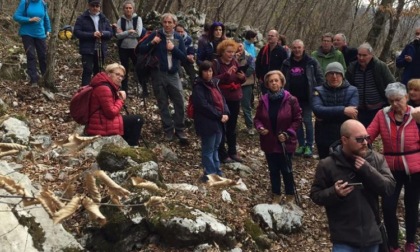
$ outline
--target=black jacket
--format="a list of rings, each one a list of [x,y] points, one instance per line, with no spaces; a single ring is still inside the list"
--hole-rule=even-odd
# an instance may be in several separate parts
[[[378,208],[378,196],[383,196],[392,194],[395,188],[395,181],[391,173],[383,156],[375,151],[369,151],[364,165],[358,170],[354,169],[354,164],[350,164],[343,154],[341,145],[337,145],[329,156],[319,162],[311,189],[310,196],[313,201],[318,205],[325,206],[330,230],[330,238],[333,243],[342,243],[357,247],[362,247],[369,246],[381,243],[381,234],[371,206]],[[350,182],[363,182],[363,188],[356,188],[344,198],[339,197],[335,192],[334,183],[339,180]]]
[[[262,48],[259,52],[257,56],[256,63],[256,75],[259,80],[263,80],[266,73],[272,70],[280,70],[282,66],[284,60],[286,60],[288,56],[286,50],[279,43],[271,52],[269,47],[265,51],[265,47],[270,45],[267,44],[267,45]]]

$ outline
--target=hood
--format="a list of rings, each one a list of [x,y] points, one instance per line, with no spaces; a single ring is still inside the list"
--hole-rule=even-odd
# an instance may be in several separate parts
[[[101,72],[97,74],[92,78],[90,85],[93,87],[95,87],[101,85],[106,84],[110,86],[116,91],[120,88],[115,84],[113,82],[108,76],[106,72]]]
[[[137,15],[136,13],[135,13],[134,12],[131,18],[132,19],[138,16]],[[124,15],[121,17],[127,20],[131,20],[129,19]]]

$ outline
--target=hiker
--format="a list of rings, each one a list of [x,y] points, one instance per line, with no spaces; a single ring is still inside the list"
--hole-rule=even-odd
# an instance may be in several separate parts
[[[249,53],[255,60],[257,56],[257,54],[256,49],[254,44],[256,40],[257,34],[256,32],[252,30],[249,30],[245,32],[245,40],[243,43],[245,51]]]
[[[349,47],[347,44],[347,40],[346,36],[342,33],[337,33],[339,34],[334,35],[333,40],[333,46],[343,54],[346,65],[347,66],[349,66],[351,62],[356,61],[357,59],[357,49],[352,47]]]
[[[92,74],[95,75],[102,70],[107,49],[107,41],[111,39],[113,35],[112,29],[108,20],[103,13],[100,12],[101,7],[100,0],[88,0],[88,9],[77,18],[73,31],[75,36],[79,39],[79,52],[82,58],[82,63],[83,69],[81,87],[89,84],[91,80]]]
[[[328,157],[319,161],[310,192],[310,197],[314,203],[325,207],[327,216],[333,252],[346,252],[361,251],[378,252],[379,246],[382,242],[382,238],[378,223],[379,215],[378,196],[383,196],[391,195],[395,187],[395,182],[385,160],[382,155],[368,148],[369,136],[363,124],[353,119],[349,119],[342,124],[340,129],[341,143],[335,146]]]
[[[185,115],[183,91],[182,85],[179,77],[178,70],[181,61],[187,61],[185,45],[182,37],[174,31],[177,21],[177,17],[170,13],[166,13],[161,16],[161,21],[163,28],[153,32],[139,46],[139,52],[145,54],[153,50],[152,54],[159,59],[159,68],[151,71],[152,85],[154,94],[157,100],[157,104],[160,112],[165,141],[173,141],[175,136],[179,139],[181,144],[188,144],[188,139],[185,130]],[[172,101],[175,112],[172,116],[169,110],[169,99]]]
[[[134,13],[135,8],[135,4],[132,0],[128,0],[122,4],[123,14],[117,22],[116,27],[116,36],[118,40],[117,44],[118,48],[119,58],[121,63],[127,71],[126,75],[122,83],[122,88],[127,94],[128,90],[128,75],[129,63],[130,59],[134,67],[137,61],[137,56],[133,53],[143,30],[143,25],[141,17]]]
[[[389,84],[385,90],[385,95],[390,105],[378,111],[372,122],[366,130],[373,142],[380,134],[385,158],[396,181],[396,187],[392,194],[382,198],[382,207],[385,225],[388,232],[388,238],[391,251],[400,251],[398,243],[399,231],[399,226],[396,213],[400,194],[402,188],[404,185],[405,229],[405,234],[406,242],[404,251],[411,252],[417,251],[414,243],[417,225],[419,209],[418,211],[420,184],[420,141],[418,124],[420,120],[416,121],[414,117],[413,107],[407,105],[408,97],[405,84],[397,82]],[[418,110],[417,115],[420,113]]]
[[[404,68],[402,76],[402,83],[407,84],[410,79],[416,78],[420,78],[420,70],[419,72],[420,64],[420,27],[415,27],[415,37],[413,41],[406,45],[404,49],[401,53],[396,60],[396,66],[399,68]]]
[[[19,35],[21,36],[27,59],[27,73],[30,79],[30,85],[33,87],[37,87],[40,79],[36,65],[38,60],[41,73],[43,75],[45,74],[47,65],[46,52],[47,50],[46,39],[51,31],[51,26],[46,4],[43,0],[21,0],[13,16],[13,19],[20,24]]]
[[[218,148],[222,138],[224,125],[229,119],[229,110],[225,100],[218,86],[219,79],[213,79],[213,74],[212,63],[208,61],[204,61],[199,67],[198,78],[194,86],[192,95],[193,99],[194,113],[194,124],[197,135],[201,138],[201,152],[202,164],[204,168],[204,176],[201,178],[204,183],[207,179],[206,175],[215,174],[222,176],[223,174],[220,168],[220,161],[218,153]]]
[[[408,105],[409,105],[415,108],[420,106],[420,79],[412,79],[407,83],[407,87],[409,96],[409,100]]]
[[[311,104],[313,88],[324,84],[325,80],[318,62],[314,59],[305,53],[305,47],[303,41],[299,39],[292,42],[292,51],[291,56],[284,61],[281,70],[284,74],[286,79],[285,89],[298,99],[302,112],[302,118],[303,120],[297,132],[297,137],[299,145],[295,153],[298,156],[303,156],[308,158],[312,157],[313,152],[314,137],[312,117],[312,111]]]
[[[367,128],[378,111],[387,105],[387,99],[385,96],[385,89],[388,84],[395,82],[395,79],[385,62],[380,60],[374,56],[373,49],[369,43],[363,43],[358,48],[357,61],[352,62],[348,67],[345,76],[346,80],[348,80],[350,84],[357,87],[359,94],[358,119]]]
[[[270,178],[273,204],[278,204],[282,201],[281,196],[281,175],[283,178],[286,204],[294,201],[294,186],[292,168],[288,163],[292,156],[296,148],[297,137],[296,133],[301,123],[302,117],[302,112],[297,99],[284,89],[286,82],[284,75],[278,70],[268,71],[264,78],[264,82],[268,91],[266,94],[262,95],[259,101],[254,119],[254,125],[260,135],[260,145],[265,154],[268,166]],[[285,149],[283,149],[281,144],[285,144]]]
[[[321,36],[321,46],[316,50],[312,52],[311,56],[316,60],[317,60],[320,65],[323,72],[324,74],[325,72],[326,66],[330,63],[335,62],[339,62],[343,67],[345,71],[346,69],[346,65],[344,57],[340,50],[334,48],[333,43],[333,37],[334,37],[332,33],[326,33]]]
[[[284,61],[288,56],[286,51],[279,41],[280,37],[278,31],[274,30],[270,30],[267,35],[267,43],[259,52],[257,56],[256,63],[256,76],[259,82],[261,93],[264,94],[268,92],[265,86],[264,79],[265,74],[272,70],[280,70]]]
[[[327,65],[325,75],[327,82],[320,86],[315,87],[312,93],[312,108],[316,118],[315,121],[315,140],[319,156],[319,159],[324,159],[329,155],[330,145],[340,139],[340,127],[343,122],[349,119],[357,119],[357,108],[359,101],[358,99],[359,95],[356,87],[350,85],[347,80],[344,79],[344,67],[338,62],[334,62]]]
[[[126,97],[126,92],[120,89],[123,80],[126,72],[125,68],[121,65],[117,63],[113,63],[105,67],[105,72],[101,72],[94,76],[90,84],[94,88],[91,95],[90,106],[91,115],[85,128],[85,133],[92,136],[95,135],[107,136],[116,135],[121,135],[130,146],[136,146],[140,137],[141,130],[143,123],[143,119],[138,115],[121,115],[120,111],[124,104]]]
[[[220,80],[219,87],[226,101],[230,114],[229,119],[226,124],[226,128],[223,132],[222,140],[219,147],[219,157],[222,163],[243,162],[243,160],[237,153],[237,137],[236,130],[238,117],[240,110],[240,102],[243,96],[242,92],[241,85],[246,79],[246,74],[238,69],[239,66],[235,56],[238,47],[238,43],[231,39],[226,39],[219,43],[217,49],[218,58],[212,61],[214,77]]]
[[[211,61],[212,62],[218,55],[217,54],[217,50],[218,44],[222,41],[226,39],[226,30],[224,25],[220,22],[214,22],[210,27],[208,32],[207,43],[200,43],[197,50],[197,64],[199,65],[205,60]]]
[[[196,76],[196,70],[194,69],[195,55],[195,51],[192,38],[191,37],[187,32],[184,26],[180,24],[176,24],[175,30],[183,39],[185,44],[187,57],[187,61],[183,62],[181,62],[181,64],[189,78],[189,84],[188,86],[192,89]]]

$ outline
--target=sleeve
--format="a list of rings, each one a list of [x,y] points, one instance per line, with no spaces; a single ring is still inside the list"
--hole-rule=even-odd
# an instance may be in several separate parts
[[[179,45],[174,47],[172,51],[172,54],[178,59],[182,61],[186,61],[187,60],[186,49],[184,41],[182,38],[183,37],[178,36],[179,41]]]
[[[121,99],[114,99],[114,96],[110,88],[110,87],[103,85],[104,86],[97,87],[95,91],[97,91],[97,97],[99,101],[100,106],[103,112],[105,117],[108,119],[112,119],[116,116],[120,114],[120,111],[124,103]]]
[[[314,60],[314,73],[317,86],[320,86],[324,84],[326,80],[320,65],[317,60]]]
[[[344,118],[345,116],[344,114],[345,104],[341,105],[331,106],[325,106],[322,97],[323,92],[320,91],[320,89],[315,89],[312,95],[312,108],[314,113],[317,118],[322,119],[327,119],[336,118],[333,120],[337,120],[340,118]]]
[[[410,50],[409,49],[410,45],[407,45],[401,53],[396,59],[396,66],[399,68],[407,67],[405,66],[410,63],[405,60],[405,55],[410,55],[412,57],[414,56],[409,53]]]
[[[196,87],[194,88],[192,96],[193,100],[194,108],[195,112],[196,112],[206,116],[205,117],[215,120],[220,120],[222,117],[222,113],[216,109],[213,105],[209,103],[204,94],[205,91],[203,89],[200,85],[196,85]]]
[[[25,4],[25,0],[21,0],[13,16],[13,19],[20,24],[21,24],[29,23],[30,21],[29,20],[30,18],[24,15]]]
[[[109,40],[111,39],[113,35],[113,31],[109,21],[104,15],[103,28],[102,26],[103,30],[101,31],[102,33],[102,39]]]
[[[271,128],[267,126],[269,125],[264,125],[264,120],[262,119],[264,112],[264,104],[262,98],[260,98],[258,105],[256,109],[255,115],[253,121],[255,128],[258,129],[262,127],[268,129],[270,129]]]
[[[338,54],[339,54],[338,58],[338,62],[341,63],[344,69],[345,72],[347,68],[347,65],[346,65],[344,56],[341,52],[337,50]]]
[[[84,31],[83,26],[83,13],[82,15],[78,17],[75,23],[75,24],[73,31],[76,38],[83,40],[88,40],[95,39],[93,31]]]
[[[157,37],[157,31],[153,31],[148,37],[144,39],[144,41],[137,46],[139,53],[144,54],[148,53],[153,47],[154,46],[151,42],[156,35]]]
[[[259,80],[263,80],[264,77],[262,73],[262,69],[261,60],[263,49],[263,47],[259,52],[256,59],[255,66],[256,71],[256,75]]]
[[[367,132],[370,137],[372,142],[377,138],[380,132],[380,117],[383,116],[383,108],[376,113],[376,114],[374,118],[367,128]]]
[[[123,31],[119,33],[117,33],[115,34],[117,39],[120,40],[121,40],[127,37],[128,36],[128,32],[127,31]],[[117,29],[121,29],[121,26],[122,18],[119,18],[117,22]]]

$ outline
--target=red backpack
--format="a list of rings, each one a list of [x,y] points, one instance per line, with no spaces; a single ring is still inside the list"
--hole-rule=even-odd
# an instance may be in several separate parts
[[[194,109],[192,95],[190,95],[188,100],[186,112],[187,112],[187,117],[191,119],[194,119]]]
[[[83,125],[87,124],[91,115],[97,111],[90,112],[90,101],[92,94],[93,89],[102,85],[100,85],[93,87],[90,85],[85,85],[87,86],[80,87],[77,91],[73,96],[70,102],[70,114],[73,119],[78,123]],[[101,84],[104,85],[109,86],[112,91],[113,89],[107,84]]]

